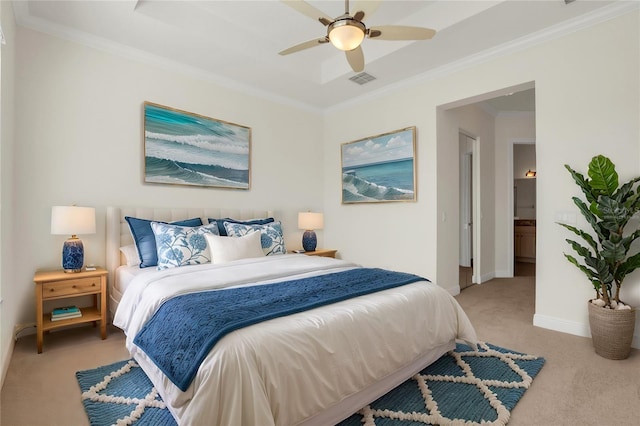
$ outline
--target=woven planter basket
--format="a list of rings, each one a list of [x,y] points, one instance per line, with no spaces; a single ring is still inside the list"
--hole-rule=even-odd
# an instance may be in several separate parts
[[[630,352],[634,332],[636,316],[636,309],[626,310],[615,310],[602,308],[593,304],[588,301],[589,320],[593,344],[596,353],[601,356],[608,359],[617,360],[626,359]]]

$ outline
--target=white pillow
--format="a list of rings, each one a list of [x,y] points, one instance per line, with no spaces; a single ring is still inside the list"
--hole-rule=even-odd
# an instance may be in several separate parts
[[[126,266],[138,266],[141,262],[139,257],[138,252],[134,244],[125,246],[121,247],[120,246],[120,250],[124,256],[126,261]]]
[[[224,237],[211,234],[204,234],[211,254],[211,263],[218,264],[228,262],[235,260],[247,258],[263,257],[264,255],[261,244],[261,233],[256,231],[241,237]]]
[[[258,230],[261,234],[261,245],[265,255],[286,254],[285,244],[281,224],[279,221],[260,225],[256,224],[246,224],[227,222],[225,220],[224,225],[227,235],[231,237],[239,237]]]

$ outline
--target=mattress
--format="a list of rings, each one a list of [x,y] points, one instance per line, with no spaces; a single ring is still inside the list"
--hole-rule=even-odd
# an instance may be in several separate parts
[[[138,266],[132,266],[122,265],[117,267],[113,276],[113,284],[110,286],[109,291],[110,304],[109,305],[111,317],[113,317],[122,296],[135,277],[141,274],[152,272],[156,268],[141,268]]]

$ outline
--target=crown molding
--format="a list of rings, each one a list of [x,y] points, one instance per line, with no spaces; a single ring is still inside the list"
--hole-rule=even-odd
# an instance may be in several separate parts
[[[60,25],[29,15],[27,2],[14,2],[14,14],[18,25],[43,33],[134,61],[145,64],[155,66],[161,69],[218,85],[224,88],[233,90],[279,104],[318,114],[322,114],[322,109],[303,102],[298,101],[252,86],[188,65],[106,39]]]
[[[384,87],[378,90],[327,108],[324,112],[332,112],[354,106],[368,100],[379,98],[403,88],[413,86],[419,83],[435,80],[489,61],[539,45],[616,18],[632,12],[640,10],[640,2],[633,0],[620,0],[608,6],[545,29],[466,57],[418,75]]]
[[[58,25],[30,15],[27,2],[12,1],[14,16],[18,25],[40,32],[64,39],[134,61],[153,65],[165,70],[181,74],[276,103],[319,114],[332,112],[357,105],[364,101],[379,98],[403,88],[427,81],[431,81],[474,66],[544,43],[635,11],[640,10],[640,2],[633,0],[620,0],[608,6],[529,35],[466,57],[418,75],[338,104],[324,108],[315,106],[246,84],[191,66],[99,37]]]

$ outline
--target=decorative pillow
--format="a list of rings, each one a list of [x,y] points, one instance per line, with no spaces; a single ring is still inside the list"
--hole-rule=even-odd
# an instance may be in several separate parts
[[[228,236],[224,224],[224,222],[236,223],[250,225],[261,225],[269,223],[274,223],[275,219],[271,217],[269,218],[256,219],[248,220],[238,220],[230,218],[216,219],[208,218],[209,223],[218,222],[219,234],[221,236]]]
[[[278,221],[261,225],[250,225],[228,222],[228,221],[223,223],[229,237],[241,237],[255,230],[259,230],[261,234],[261,245],[265,255],[286,254],[285,244],[280,221]]]
[[[149,267],[157,265],[157,252],[155,236],[151,227],[152,220],[141,219],[127,216],[125,218],[128,223],[139,255],[141,268]],[[202,226],[202,221],[199,217],[185,220],[173,222],[172,224],[183,226]],[[165,222],[154,221],[158,223],[167,223]]]
[[[121,247],[120,246],[120,250],[124,256],[126,261],[126,266],[135,266],[140,264],[140,259],[136,248],[134,244],[125,246]]]
[[[157,250],[157,269],[160,270],[188,265],[201,264],[210,262],[211,257],[205,237],[205,234],[213,234],[217,235],[218,231],[217,224],[210,224],[197,227],[188,227],[156,222],[152,222],[151,226],[155,235]]]
[[[211,254],[211,262],[215,264],[229,262],[235,260],[247,258],[264,257],[264,253],[261,244],[261,233],[257,231],[253,231],[243,236],[234,238],[226,237],[210,234],[205,235]]]

